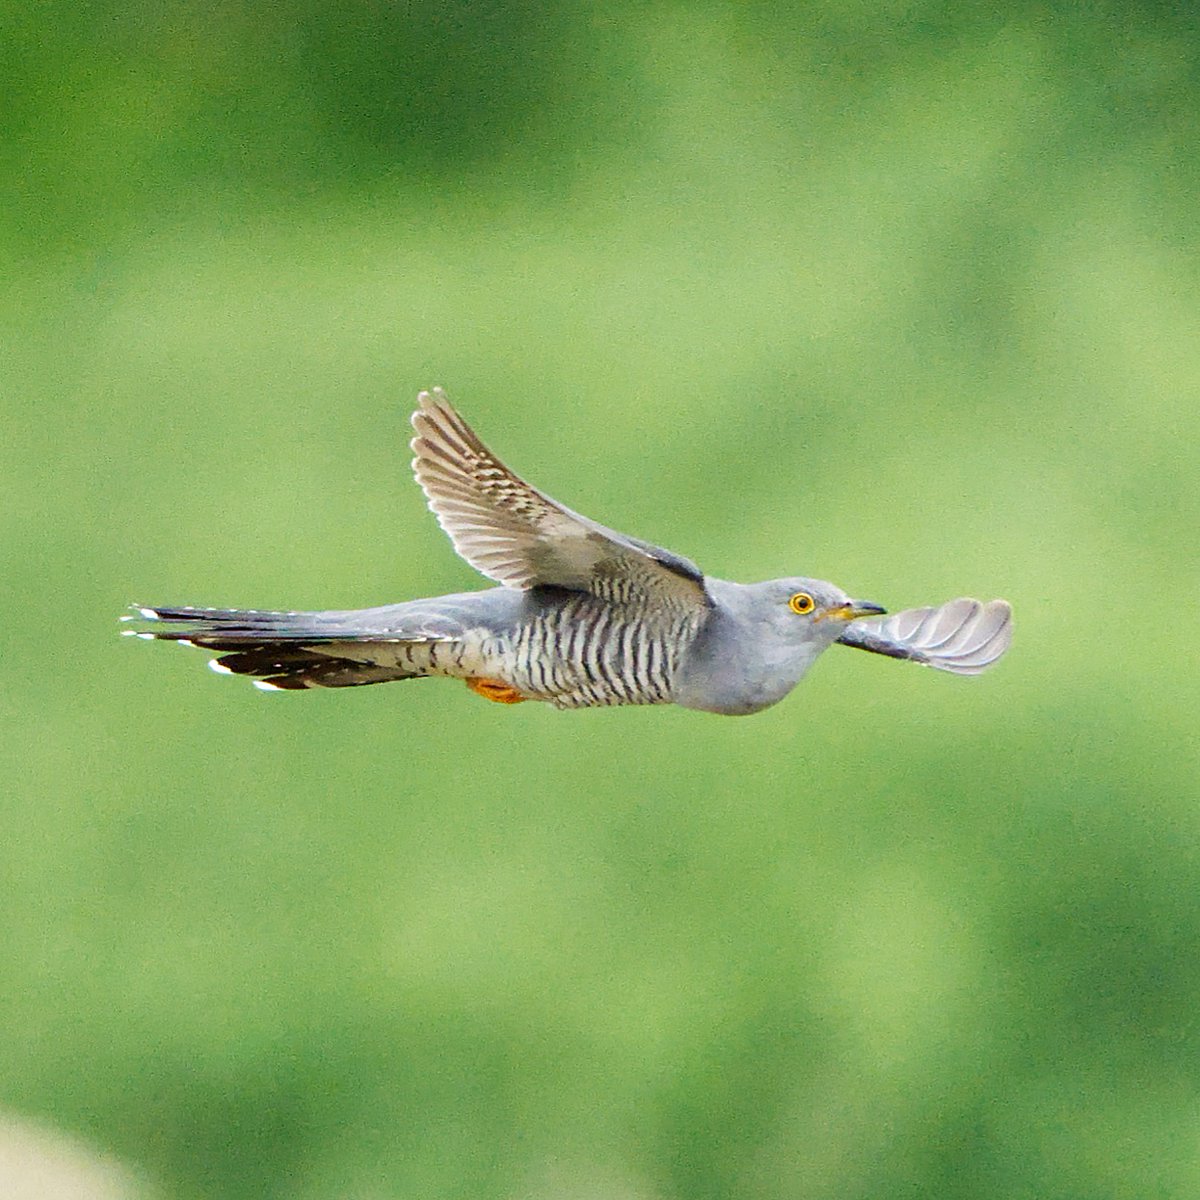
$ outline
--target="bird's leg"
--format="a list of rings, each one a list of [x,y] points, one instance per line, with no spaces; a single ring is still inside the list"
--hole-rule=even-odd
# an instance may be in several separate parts
[[[467,678],[465,681],[470,689],[487,699],[498,703],[513,704],[522,702],[527,699],[518,690],[499,680],[486,678]]]

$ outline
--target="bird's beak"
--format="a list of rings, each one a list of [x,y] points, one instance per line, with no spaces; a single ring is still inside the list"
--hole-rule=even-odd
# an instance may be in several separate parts
[[[864,617],[884,614],[887,610],[882,606],[874,603],[861,600],[854,600],[844,604],[834,606],[826,610],[818,619],[830,618],[845,621],[849,621]]]

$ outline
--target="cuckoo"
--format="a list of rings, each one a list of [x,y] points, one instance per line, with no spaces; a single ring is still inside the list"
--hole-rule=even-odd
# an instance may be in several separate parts
[[[1012,626],[1009,603],[962,598],[888,615],[877,603],[852,598],[833,583],[801,576],[744,585],[707,576],[690,559],[588,520],[527,483],[488,449],[439,388],[420,394],[412,420],[415,475],[432,510],[462,559],[500,586],[365,609],[306,612],[134,605],[132,636],[190,644],[210,652],[214,671],[251,677],[258,688],[283,691],[354,686],[433,676],[461,679],[479,695],[501,703],[542,700],[562,709],[618,705],[670,704],[728,715],[757,713],[786,697],[827,647],[848,646],[962,675],[978,675],[1009,648]]]

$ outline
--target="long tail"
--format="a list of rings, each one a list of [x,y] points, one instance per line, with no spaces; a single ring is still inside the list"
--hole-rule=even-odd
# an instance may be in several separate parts
[[[373,629],[355,612],[295,612],[131,605],[135,613],[121,619],[141,625],[124,631],[125,635],[195,646],[216,653],[209,666],[219,673],[251,676],[256,687],[268,690],[298,690],[310,688],[358,686],[424,676],[437,664],[437,646],[454,639],[430,633]]]

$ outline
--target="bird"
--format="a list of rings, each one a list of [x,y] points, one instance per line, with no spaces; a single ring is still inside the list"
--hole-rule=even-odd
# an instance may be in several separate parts
[[[842,645],[960,675],[977,675],[1005,654],[1012,639],[1012,612],[1008,601],[961,598],[891,614],[877,603],[853,598],[832,582],[801,576],[744,584],[717,579],[677,553],[607,528],[573,511],[526,482],[486,446],[440,388],[420,392],[412,419],[413,472],[435,516],[461,558],[499,586],[357,610],[295,611],[132,605],[130,636],[189,644],[212,653],[210,666],[219,673],[247,676],[261,689],[275,691],[352,687],[428,676],[461,679],[479,696],[504,705],[536,700],[564,710],[621,705],[674,705],[724,715],[755,714],[783,700],[829,646]]]

